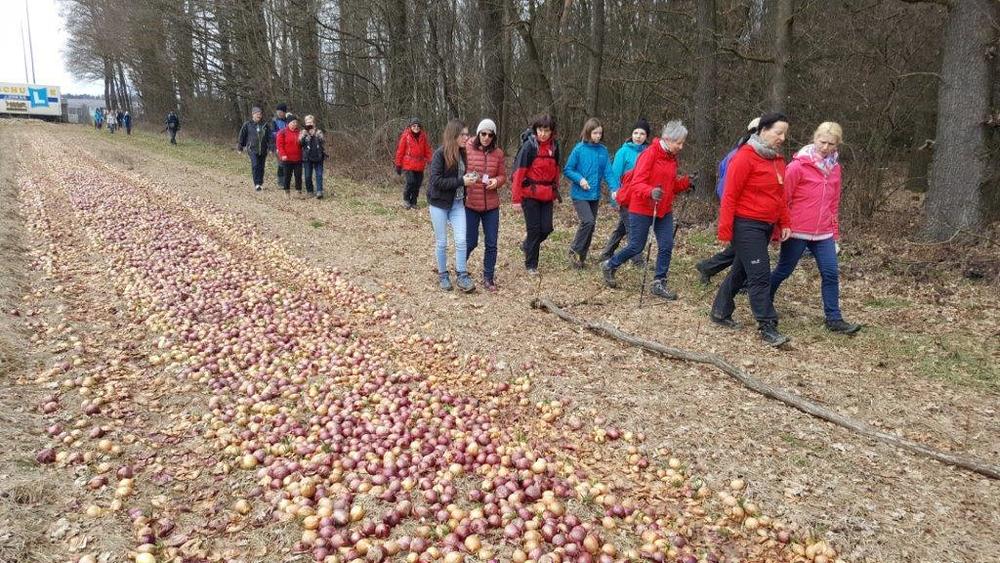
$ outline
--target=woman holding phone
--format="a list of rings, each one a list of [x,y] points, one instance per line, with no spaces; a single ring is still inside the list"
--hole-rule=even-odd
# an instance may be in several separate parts
[[[479,180],[479,175],[467,169],[466,146],[469,136],[467,127],[460,120],[451,120],[444,129],[442,146],[434,152],[431,160],[428,193],[430,215],[435,235],[435,249],[440,288],[448,292],[453,288],[447,266],[447,231],[450,224],[455,247],[456,284],[462,292],[470,293],[476,289],[467,271],[467,222],[464,202],[467,188]]]

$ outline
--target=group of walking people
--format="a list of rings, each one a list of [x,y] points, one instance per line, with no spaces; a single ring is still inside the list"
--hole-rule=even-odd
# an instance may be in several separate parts
[[[305,176],[305,193],[318,199],[324,199],[324,161],[330,157],[326,151],[326,139],[314,115],[305,115],[301,122],[297,116],[289,112],[286,104],[278,104],[271,119],[264,122],[263,111],[260,107],[252,107],[250,119],[243,123],[238,135],[237,151],[248,156],[251,168],[251,178],[256,191],[263,191],[265,166],[268,153],[277,156],[277,185],[289,195],[293,177],[296,191],[301,195],[303,190],[303,171]]]
[[[718,289],[709,315],[712,322],[727,328],[740,328],[733,316],[736,295],[745,289],[763,341],[777,347],[789,341],[779,330],[773,299],[782,282],[790,276],[807,249],[816,259],[822,280],[822,297],[827,328],[835,333],[853,334],[862,327],[844,320],[839,307],[838,243],[841,172],[837,149],[844,139],[840,125],[826,121],[816,129],[811,143],[801,148],[787,166],[781,152],[789,127],[789,119],[781,113],[768,113],[750,122],[744,135],[720,163],[718,239],[727,245],[725,251],[696,265],[704,283],[728,267],[728,275]],[[626,262],[647,269],[643,255],[651,231],[657,248],[650,293],[667,301],[679,298],[668,282],[675,233],[673,202],[677,194],[692,188],[698,173],[680,174],[678,159],[689,132],[680,120],[669,120],[654,138],[648,120],[638,119],[629,138],[611,158],[605,145],[603,125],[593,117],[584,123],[579,140],[562,166],[555,118],[542,114],[521,135],[510,186],[513,208],[523,214],[526,234],[520,245],[527,275],[538,276],[540,247],[553,231],[553,206],[562,199],[559,189],[561,175],[571,182],[570,197],[580,223],[567,251],[570,267],[585,269],[602,200],[602,183],[608,190],[611,206],[617,210],[616,226],[599,257],[603,282],[610,288],[618,287],[617,272]],[[405,174],[404,207],[414,209],[425,170],[430,167],[427,195],[435,238],[435,256],[441,290],[453,290],[447,255],[449,226],[454,243],[455,286],[467,293],[477,288],[467,268],[468,255],[479,245],[480,231],[484,239],[483,286],[491,292],[497,289],[495,273],[501,197],[498,190],[508,182],[504,152],[498,145],[496,123],[484,118],[472,134],[462,121],[452,120],[445,127],[440,148],[433,151],[420,119],[412,118],[399,138],[395,159],[396,174]],[[772,272],[768,247],[771,242],[781,243],[777,267]]]
[[[109,133],[113,134],[120,128],[125,130],[128,135],[131,135],[132,129],[132,118],[129,111],[121,111],[117,109],[106,110],[105,108],[95,108],[93,116],[94,127],[99,130],[106,126]]]

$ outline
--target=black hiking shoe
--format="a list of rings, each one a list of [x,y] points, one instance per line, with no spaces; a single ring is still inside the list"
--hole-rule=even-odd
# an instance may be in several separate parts
[[[779,347],[790,341],[790,338],[780,333],[777,328],[777,323],[774,321],[765,321],[759,323],[759,330],[762,340],[769,345],[773,347]]]
[[[862,327],[862,325],[847,322],[841,319],[836,320],[827,320],[825,323],[826,328],[830,331],[836,333],[848,335],[852,335],[860,331]]]
[[[584,269],[584,260],[582,256],[574,250],[570,249],[569,254],[570,265],[575,269]]]
[[[667,300],[678,300],[678,294],[674,291],[669,289],[665,279],[657,279],[652,282],[650,290],[651,294],[652,294]]]
[[[711,282],[711,275],[704,270],[702,263],[696,264],[696,269],[699,273],[699,282],[703,285],[709,285]]]
[[[710,312],[709,315],[711,321],[715,324],[726,328],[733,329],[738,329],[742,326],[730,316],[725,317],[717,316],[714,312]]]
[[[613,288],[617,288],[617,283],[615,277],[616,269],[610,267],[608,259],[600,263],[600,265],[602,272],[604,282],[608,287]]]

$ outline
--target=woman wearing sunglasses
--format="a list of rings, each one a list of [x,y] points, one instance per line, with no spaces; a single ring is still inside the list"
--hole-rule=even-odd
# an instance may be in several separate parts
[[[489,291],[496,291],[495,276],[495,267],[497,259],[498,235],[500,220],[499,213],[500,201],[498,191],[504,184],[506,179],[504,151],[497,144],[495,122],[489,119],[483,119],[478,125],[475,137],[469,139],[466,146],[467,162],[467,170],[478,174],[476,181],[468,186],[465,201],[467,228],[467,253],[471,254],[478,245],[481,224],[484,241],[483,274],[483,286]]]

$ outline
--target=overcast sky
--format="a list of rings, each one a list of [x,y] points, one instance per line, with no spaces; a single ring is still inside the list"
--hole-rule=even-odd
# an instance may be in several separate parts
[[[28,0],[29,4],[36,83],[61,87],[62,93],[103,95],[103,83],[91,82],[76,80],[67,70],[62,55],[67,39],[64,22],[59,14],[61,6],[58,0]],[[27,27],[25,23],[25,0],[0,0],[0,4],[4,7],[0,21],[0,82],[25,82],[25,61],[21,38],[21,26],[25,28],[25,47],[27,43]],[[30,83],[30,59],[28,69]]]

